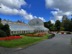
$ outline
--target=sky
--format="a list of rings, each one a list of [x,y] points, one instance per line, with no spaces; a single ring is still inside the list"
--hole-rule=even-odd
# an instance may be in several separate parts
[[[69,1],[63,0],[0,0],[0,18],[12,21],[15,21],[20,20],[26,22],[26,23],[30,20],[36,18],[38,18],[45,22],[50,20],[52,23],[55,23],[56,20],[60,20],[61,21],[62,20],[62,16],[65,15],[69,16],[69,18],[72,14],[72,0],[67,0]]]

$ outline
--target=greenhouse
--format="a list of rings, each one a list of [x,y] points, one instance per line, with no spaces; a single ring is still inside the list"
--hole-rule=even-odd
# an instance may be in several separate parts
[[[14,34],[23,34],[27,33],[40,32],[48,32],[49,30],[48,29],[44,27],[43,21],[39,19],[34,19],[30,20],[28,24],[21,23],[17,22],[3,21],[2,20],[2,24],[8,24],[10,28],[10,31],[11,35]]]

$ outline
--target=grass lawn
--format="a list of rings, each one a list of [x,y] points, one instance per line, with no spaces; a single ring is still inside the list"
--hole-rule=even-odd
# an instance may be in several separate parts
[[[48,39],[48,36],[50,35],[46,35],[42,37],[35,37],[23,36],[22,34],[22,37],[24,38],[15,40],[5,41],[0,41],[0,46],[9,48],[18,47],[25,47],[33,44],[43,40]]]

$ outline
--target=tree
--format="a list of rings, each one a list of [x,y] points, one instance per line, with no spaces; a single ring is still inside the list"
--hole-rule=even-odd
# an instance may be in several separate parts
[[[53,24],[52,25],[51,21],[47,21],[49,22],[44,22],[44,26],[50,30],[52,29],[50,28]]]
[[[7,36],[10,36],[10,32],[9,25],[7,24],[5,24],[2,29],[2,30],[6,32]]]
[[[68,18],[65,14],[65,18],[63,15],[62,22],[62,26],[64,29],[64,31],[71,31],[72,27],[72,23],[71,22],[72,18],[71,20],[69,19]]]
[[[0,17],[0,22],[1,24],[1,20],[2,20]]]
[[[50,27],[51,31],[55,31],[56,29],[55,30],[55,25],[54,24]]]
[[[7,33],[2,30],[0,30],[0,37],[6,37],[7,35],[5,34]]]
[[[64,27],[60,27],[60,31],[64,31]]]
[[[1,17],[0,19],[0,30],[3,26],[3,24],[1,22]]]
[[[58,20],[56,20],[55,25],[56,31],[60,31],[61,22]]]
[[[72,33],[72,19],[71,17],[69,28]]]

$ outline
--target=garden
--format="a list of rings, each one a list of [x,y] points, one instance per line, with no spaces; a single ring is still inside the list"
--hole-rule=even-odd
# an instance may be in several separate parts
[[[16,47],[26,47],[33,44],[40,42],[40,41],[48,39],[49,36],[50,38],[51,34],[46,34],[43,36],[39,37],[27,36],[24,35],[16,36],[3,37],[0,38],[0,46],[3,47],[11,48]],[[40,35],[39,34],[39,36],[40,36]]]
[[[10,35],[10,31],[9,26],[8,24],[3,25],[1,22],[1,18],[0,20],[0,46],[3,47],[11,48],[16,47],[26,47],[33,44],[37,43],[43,40],[45,40],[49,38],[49,39],[55,36],[52,34],[48,34],[43,32],[37,33],[31,33],[20,35],[22,34]]]

